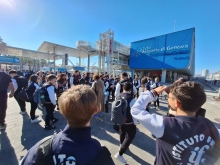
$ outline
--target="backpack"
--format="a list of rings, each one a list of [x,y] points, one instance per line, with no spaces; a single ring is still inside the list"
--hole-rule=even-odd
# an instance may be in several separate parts
[[[23,89],[21,88],[26,87],[28,86],[28,80],[22,76],[15,76],[14,78],[16,81],[19,89]]]
[[[123,125],[126,121],[126,116],[127,108],[128,104],[126,99],[120,96],[118,97],[117,97],[115,101],[114,100],[112,104],[111,117],[111,121],[116,124]]]
[[[36,165],[55,165],[54,163],[53,161],[52,144],[53,138],[56,136],[54,135],[46,137],[40,141],[40,145],[38,147],[35,162]],[[109,151],[106,147],[102,147],[100,153],[98,155],[95,160],[88,164],[85,165],[114,165],[114,163],[112,159],[111,160],[111,155]],[[70,159],[71,163],[75,165],[81,165],[74,159]],[[62,162],[58,164],[55,164],[57,165],[65,165],[66,163],[67,162]]]
[[[43,105],[48,102],[50,102],[49,99],[48,93],[47,92],[47,88],[51,86],[52,85],[45,85],[47,86],[40,87],[36,90],[33,96],[33,99],[35,103],[37,103],[42,106]]]

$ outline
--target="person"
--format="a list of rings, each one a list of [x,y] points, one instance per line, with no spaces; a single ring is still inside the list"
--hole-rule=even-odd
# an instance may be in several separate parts
[[[151,89],[154,89],[160,86],[161,86],[159,82],[159,77],[156,77],[155,79],[155,83],[154,81],[153,85],[151,85]],[[160,110],[159,103],[159,98],[158,96],[156,101],[154,101],[154,105],[155,109]],[[157,107],[156,105],[157,103]]]
[[[56,127],[52,124],[55,124],[58,120],[58,119],[54,117],[53,113],[56,106],[55,93],[56,80],[56,76],[52,74],[51,74],[47,76],[47,82],[42,86],[46,88],[45,96],[46,102],[44,105],[45,109],[46,109],[45,124],[45,129],[48,130],[55,129]]]
[[[139,95],[139,88],[141,85],[140,80],[138,75],[135,75],[135,80],[134,78],[133,83],[136,89],[137,89],[137,93],[136,94],[138,99]]]
[[[140,94],[147,90],[151,91],[150,90],[150,85],[146,82],[148,82],[148,78],[146,77],[145,77],[141,79],[141,86],[139,88],[139,95],[142,95]],[[150,102],[146,107],[146,111],[150,112],[149,111],[149,108]]]
[[[16,74],[18,73],[14,70],[10,70],[9,74],[11,77],[11,78],[15,79],[18,86],[16,91],[14,93],[14,97],[18,104],[20,108],[20,114],[24,115],[25,113],[26,115],[26,105],[25,101],[21,99],[18,96],[17,98],[18,93],[22,90],[23,87],[27,87],[28,85],[28,80],[25,78]]]
[[[107,148],[101,146],[98,140],[91,137],[91,131],[90,122],[92,115],[96,114],[99,110],[96,103],[97,99],[95,92],[91,89],[85,86],[74,86],[63,93],[59,101],[60,109],[61,114],[67,119],[67,125],[64,130],[55,135],[52,140],[51,145],[51,149],[53,154],[50,159],[51,163],[43,163],[48,165],[71,164],[76,164],[73,162],[77,162],[77,164],[81,164],[104,165],[114,165],[111,155]],[[40,164],[37,153],[40,143],[40,141],[30,149],[21,161],[19,165],[29,165]],[[45,158],[43,157],[41,161],[43,162]]]
[[[150,91],[147,91],[141,94],[131,109],[131,113],[133,117],[137,120],[153,134],[157,137],[156,144],[156,156],[155,165],[159,165],[184,164],[210,164],[206,160],[208,153],[220,139],[220,130],[217,129],[211,121],[205,118],[200,116],[196,116],[196,113],[206,101],[206,95],[203,87],[199,84],[195,82],[184,82],[177,86],[173,85],[170,89],[168,100],[169,105],[172,110],[176,111],[176,117],[170,117],[162,116],[154,114],[149,114],[145,109],[146,105],[150,102],[154,100],[157,96],[168,88],[161,86]]]
[[[105,108],[105,112],[108,113],[108,109],[109,97],[109,91],[110,87],[108,77],[108,75],[104,76],[103,75],[104,88],[104,92],[103,90],[105,97],[104,102]]]
[[[132,83],[128,82],[125,82],[124,86],[123,84],[123,92],[119,95],[126,100],[128,105],[126,110],[126,122],[122,125],[120,127],[120,145],[119,152],[114,155],[116,156],[113,156],[121,162],[125,164],[127,163],[127,162],[123,156],[123,155],[129,147],[133,140],[136,134],[136,127],[137,121],[133,121],[133,119],[130,112],[131,108],[134,104],[135,103],[135,99],[134,99],[132,94],[130,92],[132,89]]]
[[[36,74],[38,77],[38,85],[41,87],[42,86],[44,82],[43,81],[43,75],[42,71],[38,71]]]
[[[99,110],[97,114],[94,115],[94,118],[98,118],[98,116],[102,116],[102,112],[104,112],[104,92],[103,94],[104,87],[104,83],[101,79],[100,81],[100,78],[98,74],[94,74],[93,79],[94,79],[94,83],[92,85],[91,89],[96,93],[97,97],[97,106]]]
[[[40,76],[32,75],[30,78],[30,85],[29,85],[27,90],[27,94],[30,99],[31,109],[30,111],[31,123],[37,123],[42,121],[37,118],[40,116],[36,116],[35,114],[36,108],[37,110],[38,103],[34,102],[33,97],[33,96],[35,92],[39,87],[38,84],[38,80],[40,81],[42,80],[38,77]]]
[[[6,116],[7,104],[7,100],[8,96],[7,93],[8,87],[9,85],[10,91],[9,98],[12,98],[14,95],[14,87],[10,76],[4,72],[2,70],[0,66],[0,85],[1,83],[0,88],[0,130],[2,130],[6,128],[5,118]]]
[[[73,77],[73,85],[79,85],[80,75],[79,71],[77,70],[75,70]]]
[[[122,93],[123,89],[124,88],[122,88],[124,83],[129,81],[130,83],[130,80],[128,78],[128,74],[125,72],[124,71],[121,75],[121,78],[119,82],[117,83],[115,93],[115,97],[117,97],[121,94],[119,93]],[[132,83],[133,87],[133,91],[132,89],[131,92],[134,96],[137,92],[137,90],[133,84]]]
[[[110,93],[111,95],[111,99],[114,100],[115,86],[115,81],[112,74],[111,76],[110,74],[109,81],[109,87],[110,85],[109,92],[109,96],[110,98]],[[108,99],[109,99],[109,98],[108,98]]]
[[[80,85],[84,85],[86,80],[86,78],[85,74],[82,74],[82,77],[79,81],[79,83]]]
[[[57,82],[55,90],[57,103],[57,110],[59,110],[59,108],[58,101],[61,95],[64,91],[64,79],[61,79],[57,80]]]
[[[115,99],[117,99],[123,91],[123,86],[125,82],[131,82],[133,82],[129,80],[128,78],[128,74],[125,72],[124,71],[121,75],[121,79],[116,85],[115,95]],[[130,92],[133,96],[134,95],[137,93],[137,90],[133,84],[133,83],[132,84],[133,88],[132,89]],[[116,124],[114,124],[113,127],[114,130],[118,132],[119,130],[119,126]]]

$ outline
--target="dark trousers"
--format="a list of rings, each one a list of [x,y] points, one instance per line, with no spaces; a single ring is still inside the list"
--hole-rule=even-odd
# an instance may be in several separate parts
[[[35,118],[35,112],[37,108],[38,104],[39,103],[35,103],[32,98],[30,102],[31,106],[30,115],[32,120],[36,119]]]
[[[0,92],[0,124],[3,125],[4,125],[5,121],[6,113],[7,105],[7,101],[8,95],[7,97],[7,92]]]
[[[133,124],[125,124],[121,126],[120,129],[120,140],[121,146],[119,151],[119,155],[123,155],[133,140],[136,134],[136,126]]]
[[[138,99],[139,95],[139,88],[135,88],[137,89],[137,93],[136,94]]]
[[[154,107],[156,107],[156,102],[158,107],[159,107],[159,96],[158,98],[155,102],[154,100]]]
[[[112,96],[113,101],[115,97],[115,89],[110,88],[109,93],[108,99],[109,97],[110,99],[110,93]]]
[[[25,101],[21,99],[16,96],[14,96],[14,97],[17,102],[19,106],[21,111],[26,111],[26,105]]]
[[[47,126],[50,125],[50,120],[51,122],[54,118],[53,114],[55,106],[51,103],[52,104],[46,104],[44,105],[46,109],[45,126],[46,124]]]
[[[108,113],[108,106],[109,100],[107,100],[105,106],[105,112]]]

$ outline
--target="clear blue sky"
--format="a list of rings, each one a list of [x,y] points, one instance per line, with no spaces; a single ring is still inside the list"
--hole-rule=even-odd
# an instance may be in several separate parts
[[[104,32],[111,28],[115,33],[115,40],[127,45],[131,42],[172,32],[174,31],[174,20],[176,20],[176,31],[196,27],[196,73],[201,74],[203,69],[209,69],[211,73],[220,70],[220,9],[220,0],[214,0],[210,1],[204,0],[163,0],[159,1],[153,0],[0,0],[0,35],[5,42],[9,45],[28,49],[37,50],[43,41],[47,41],[67,46],[74,47],[77,40],[86,40],[94,43],[98,40],[100,32]]]

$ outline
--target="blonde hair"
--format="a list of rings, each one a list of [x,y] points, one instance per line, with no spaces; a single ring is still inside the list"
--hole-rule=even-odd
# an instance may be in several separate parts
[[[59,106],[61,114],[65,117],[67,118],[69,126],[76,128],[85,127],[85,126],[90,120],[92,116],[97,109],[97,98],[95,92],[91,89],[86,86],[73,86],[73,87],[69,89],[61,95],[58,102],[59,102]]]

